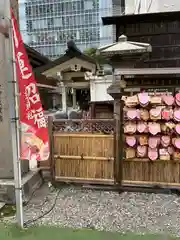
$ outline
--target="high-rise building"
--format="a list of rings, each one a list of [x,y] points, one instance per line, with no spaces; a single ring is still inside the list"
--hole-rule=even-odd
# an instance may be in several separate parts
[[[65,52],[67,40],[74,39],[78,48],[83,51],[87,48],[93,47],[97,47],[114,42],[115,32],[112,26],[103,26],[101,17],[106,16],[112,16],[113,14],[120,15],[124,10],[124,0],[19,0],[20,26],[24,41],[33,48],[45,55],[53,59],[58,57]]]

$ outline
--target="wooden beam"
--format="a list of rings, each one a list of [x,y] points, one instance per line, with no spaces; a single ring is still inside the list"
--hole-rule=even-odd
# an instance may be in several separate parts
[[[42,88],[46,88],[56,90],[58,88],[50,85],[49,85],[37,83],[37,86]]]
[[[110,157],[109,158],[107,157],[102,157],[86,156],[77,156],[61,155],[54,155],[54,158],[57,160],[61,159],[76,160],[88,160],[92,161],[90,160],[105,161],[114,161],[114,158]]]
[[[70,183],[74,183],[89,184],[95,184],[110,185],[114,185],[114,180],[112,179],[106,179],[90,178],[85,178],[69,177],[57,176],[56,175],[55,180],[59,182]]]

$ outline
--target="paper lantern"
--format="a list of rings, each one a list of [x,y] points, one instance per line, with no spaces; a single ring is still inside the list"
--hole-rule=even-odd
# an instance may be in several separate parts
[[[2,18],[1,20],[0,18],[0,33],[3,34],[7,39],[9,36],[9,25],[8,21]]]

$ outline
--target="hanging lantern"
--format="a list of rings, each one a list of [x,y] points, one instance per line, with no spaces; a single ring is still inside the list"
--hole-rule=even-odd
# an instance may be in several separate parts
[[[0,33],[3,34],[7,39],[9,36],[9,28],[10,26],[7,20],[3,18],[1,18],[0,21]]]

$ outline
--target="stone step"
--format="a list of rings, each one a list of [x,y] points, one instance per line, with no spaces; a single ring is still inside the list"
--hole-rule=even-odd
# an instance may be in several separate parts
[[[30,171],[22,177],[23,193],[23,201],[26,202],[27,200],[35,190],[41,186],[43,181],[40,171],[40,169],[34,169],[32,172],[32,170]],[[15,187],[14,180],[12,179],[0,179],[0,202],[5,202],[5,204],[15,204]]]

